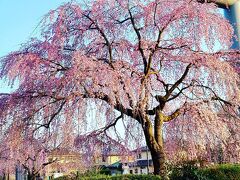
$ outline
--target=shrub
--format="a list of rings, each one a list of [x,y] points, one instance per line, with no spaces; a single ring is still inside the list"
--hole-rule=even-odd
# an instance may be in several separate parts
[[[98,166],[94,167],[86,171],[85,173],[81,174],[80,173],[80,178],[82,176],[86,177],[85,176],[89,177],[92,176],[96,176],[100,174],[101,174],[101,170],[105,169],[105,167],[104,166],[100,167],[96,167]]]
[[[212,166],[213,167],[202,168],[198,168],[197,163],[196,161],[190,161],[183,163],[179,164],[176,166],[172,167],[170,177],[171,180],[240,180],[240,165],[225,164]],[[90,175],[86,176],[79,176],[78,180],[158,180],[162,179],[158,176],[150,175],[121,175],[111,176],[100,174],[94,174]],[[64,176],[62,177],[57,178],[57,180],[76,180],[76,177]]]
[[[112,176],[111,179],[112,180],[158,180],[162,179],[158,176],[152,175],[120,175],[116,176]]]
[[[240,165],[224,164],[220,165],[217,165],[210,167],[197,170],[197,175],[200,180],[240,180]]]
[[[54,178],[54,180],[74,180],[70,177],[68,176],[60,176],[62,177]]]
[[[104,167],[105,168],[101,168],[99,172],[99,174],[107,175],[111,175],[111,172],[108,168]]]
[[[198,178],[196,174],[196,171],[198,168],[199,161],[183,161],[181,162],[180,162],[176,165],[172,165],[174,166],[170,167],[170,179],[173,180],[198,180]]]
[[[118,175],[114,176],[100,175],[95,175],[97,176],[85,177],[79,177],[78,180],[159,180],[162,179],[158,176],[150,175]],[[74,180],[69,177],[65,176],[61,177],[55,179],[57,180]]]

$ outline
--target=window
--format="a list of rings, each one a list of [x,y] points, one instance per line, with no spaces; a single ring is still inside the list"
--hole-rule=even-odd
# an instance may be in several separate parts
[[[141,159],[142,158],[141,153],[137,155],[137,159]]]
[[[106,156],[102,156],[102,162],[106,162]]]
[[[138,174],[138,169],[135,169],[135,174]]]
[[[133,174],[133,170],[130,170],[130,174]]]

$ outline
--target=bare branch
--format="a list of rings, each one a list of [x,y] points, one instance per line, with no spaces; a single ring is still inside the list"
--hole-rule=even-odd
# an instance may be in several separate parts
[[[183,81],[187,75],[192,65],[191,63],[189,64],[188,65],[185,70],[183,74],[180,78],[180,79],[177,80],[169,90],[168,92],[164,97],[165,99],[169,99],[168,98],[171,94]]]
[[[130,20],[130,17],[127,18],[123,20],[117,20],[115,21],[119,24],[122,24],[127,21]]]
[[[54,119],[61,111],[63,107],[67,101],[65,99],[61,104],[57,111],[50,116],[50,119],[47,123],[43,124],[42,124],[35,129],[34,132],[41,128],[42,127],[49,128],[51,123]]]
[[[144,67],[144,71],[146,74],[147,70],[147,61],[145,56],[144,53],[141,42],[142,38],[141,39],[140,29],[136,27],[136,26],[133,15],[132,14],[130,8],[128,11],[130,15],[130,19],[134,30],[137,36],[138,40],[138,50],[140,51],[143,61]]]
[[[107,47],[108,47],[109,57],[109,62],[110,66],[114,69],[113,65],[112,64],[113,59],[112,52],[112,48],[111,44],[108,39],[106,35],[103,30],[99,27],[98,23],[93,20],[89,15],[83,14],[83,16],[89,19],[92,23],[93,24],[95,25],[95,28],[91,28],[89,29],[94,29],[98,30],[101,35],[104,39]]]
[[[215,91],[211,88],[207,86],[203,85],[197,85],[195,86],[200,87],[210,90],[210,92],[212,92],[214,96],[210,98],[212,99],[210,100],[216,100],[224,103],[224,104],[232,106],[232,103],[225,100],[217,95]]]
[[[189,84],[191,85],[186,86],[181,89],[180,89],[178,93],[174,95],[170,98],[167,99],[167,102],[172,100],[176,98],[181,94],[183,93],[183,91],[193,86],[193,84]]]
[[[123,114],[120,115],[120,116],[116,118],[113,122],[107,125],[103,128],[99,130],[98,129],[99,134],[108,130],[109,128],[114,127],[115,127],[115,126],[119,120],[123,118]]]

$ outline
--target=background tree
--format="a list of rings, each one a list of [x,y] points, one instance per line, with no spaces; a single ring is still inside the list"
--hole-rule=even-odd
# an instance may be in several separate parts
[[[15,174],[16,170],[23,175],[25,174],[28,180],[35,180],[37,176],[43,175],[47,172],[46,169],[50,165],[57,165],[60,167],[62,164],[59,165],[59,158],[49,158],[53,151],[54,153],[57,149],[60,154],[63,148],[70,148],[74,152],[74,148],[69,146],[69,142],[64,142],[64,136],[60,141],[55,134],[61,133],[61,131],[54,133],[49,132],[49,130],[42,131],[39,133],[32,133],[36,129],[21,122],[16,121],[9,125],[9,126],[5,124],[5,126],[2,125],[2,131],[0,145],[0,167],[1,175],[5,176],[8,174]],[[70,167],[72,168],[81,165],[79,162],[77,166],[75,163],[65,163],[64,168]]]
[[[1,143],[1,147],[0,147],[2,152],[0,158],[1,163],[0,164],[0,168],[2,172],[6,172],[9,174],[15,174],[17,167],[18,171],[23,169],[22,173],[27,172],[24,174],[26,174],[29,180],[33,180],[37,177],[36,176],[40,175],[45,167],[50,164],[54,162],[48,161],[47,154],[48,153],[46,148],[44,148],[44,143],[36,139],[31,139],[28,137],[23,137],[19,127],[17,126],[11,128],[12,132],[8,132],[8,134]]]
[[[84,115],[89,111],[88,107],[94,105],[96,111],[105,112],[106,120],[101,122],[102,116],[97,112],[92,120],[101,125],[101,132],[105,132],[110,128],[115,126],[122,117],[126,127],[141,127],[153,159],[154,173],[166,177],[164,140],[163,136],[170,137],[171,130],[178,129],[180,134],[183,126],[191,134],[185,133],[188,141],[196,131],[205,134],[212,134],[223,141],[230,136],[227,129],[221,126],[222,120],[215,116],[219,108],[226,106],[234,111],[239,101],[239,76],[228,61],[239,61],[239,52],[227,51],[232,42],[233,29],[218,11],[216,5],[212,3],[202,3],[192,0],[121,1],[115,0],[108,0],[104,1],[85,1],[81,4],[69,3],[63,5],[47,14],[41,24],[41,39],[32,39],[21,47],[19,51],[11,53],[1,59],[2,63],[0,74],[2,78],[7,78],[10,83],[19,82],[19,87],[15,92],[1,97],[1,120],[9,123],[19,121],[24,121],[26,125],[31,124],[36,126],[34,132],[39,132],[43,129],[59,130],[59,124],[65,125],[67,129],[75,128],[77,123],[81,125],[88,124],[91,119]],[[199,146],[198,139],[203,138],[203,141],[211,144],[215,139],[201,136],[191,141],[191,147]],[[206,143],[199,143],[202,149],[206,148]],[[196,120],[197,127],[191,124],[192,120]],[[176,122],[183,123],[180,128]],[[169,127],[163,132],[165,124]],[[194,147],[189,152],[194,153]],[[133,134],[128,128],[127,132]]]

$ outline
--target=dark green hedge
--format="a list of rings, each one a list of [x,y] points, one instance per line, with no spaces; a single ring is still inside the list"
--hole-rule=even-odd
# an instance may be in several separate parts
[[[91,177],[89,180],[91,179],[94,180],[160,180],[160,177],[152,175],[119,175],[115,176],[110,176],[106,177],[98,178],[95,179]]]
[[[186,163],[179,166],[177,166],[171,169],[170,178],[172,180],[223,180],[240,180],[240,165],[227,164],[217,165],[205,168],[199,168],[193,163]],[[79,178],[66,176],[57,178],[57,180],[109,180],[158,180],[162,179],[158,176],[150,175],[123,175],[109,176],[101,174],[95,174],[91,176],[89,176],[79,177]]]
[[[218,165],[211,167],[207,168],[199,169],[196,171],[196,175],[197,175],[199,180],[240,180],[240,165],[222,164],[224,165]]]
[[[80,180],[159,180],[162,179],[158,176],[150,175],[121,175],[111,176],[101,175],[97,175],[99,176],[85,177],[81,177],[77,179]],[[62,177],[57,178],[54,180],[72,180],[74,179],[66,176],[64,176]]]
[[[240,165],[226,164],[219,165],[215,165],[210,167],[204,168],[198,168],[194,162],[192,162],[183,164],[180,167],[179,165],[172,168],[170,175],[170,179],[173,180],[187,180],[185,179],[194,180],[240,180]]]

